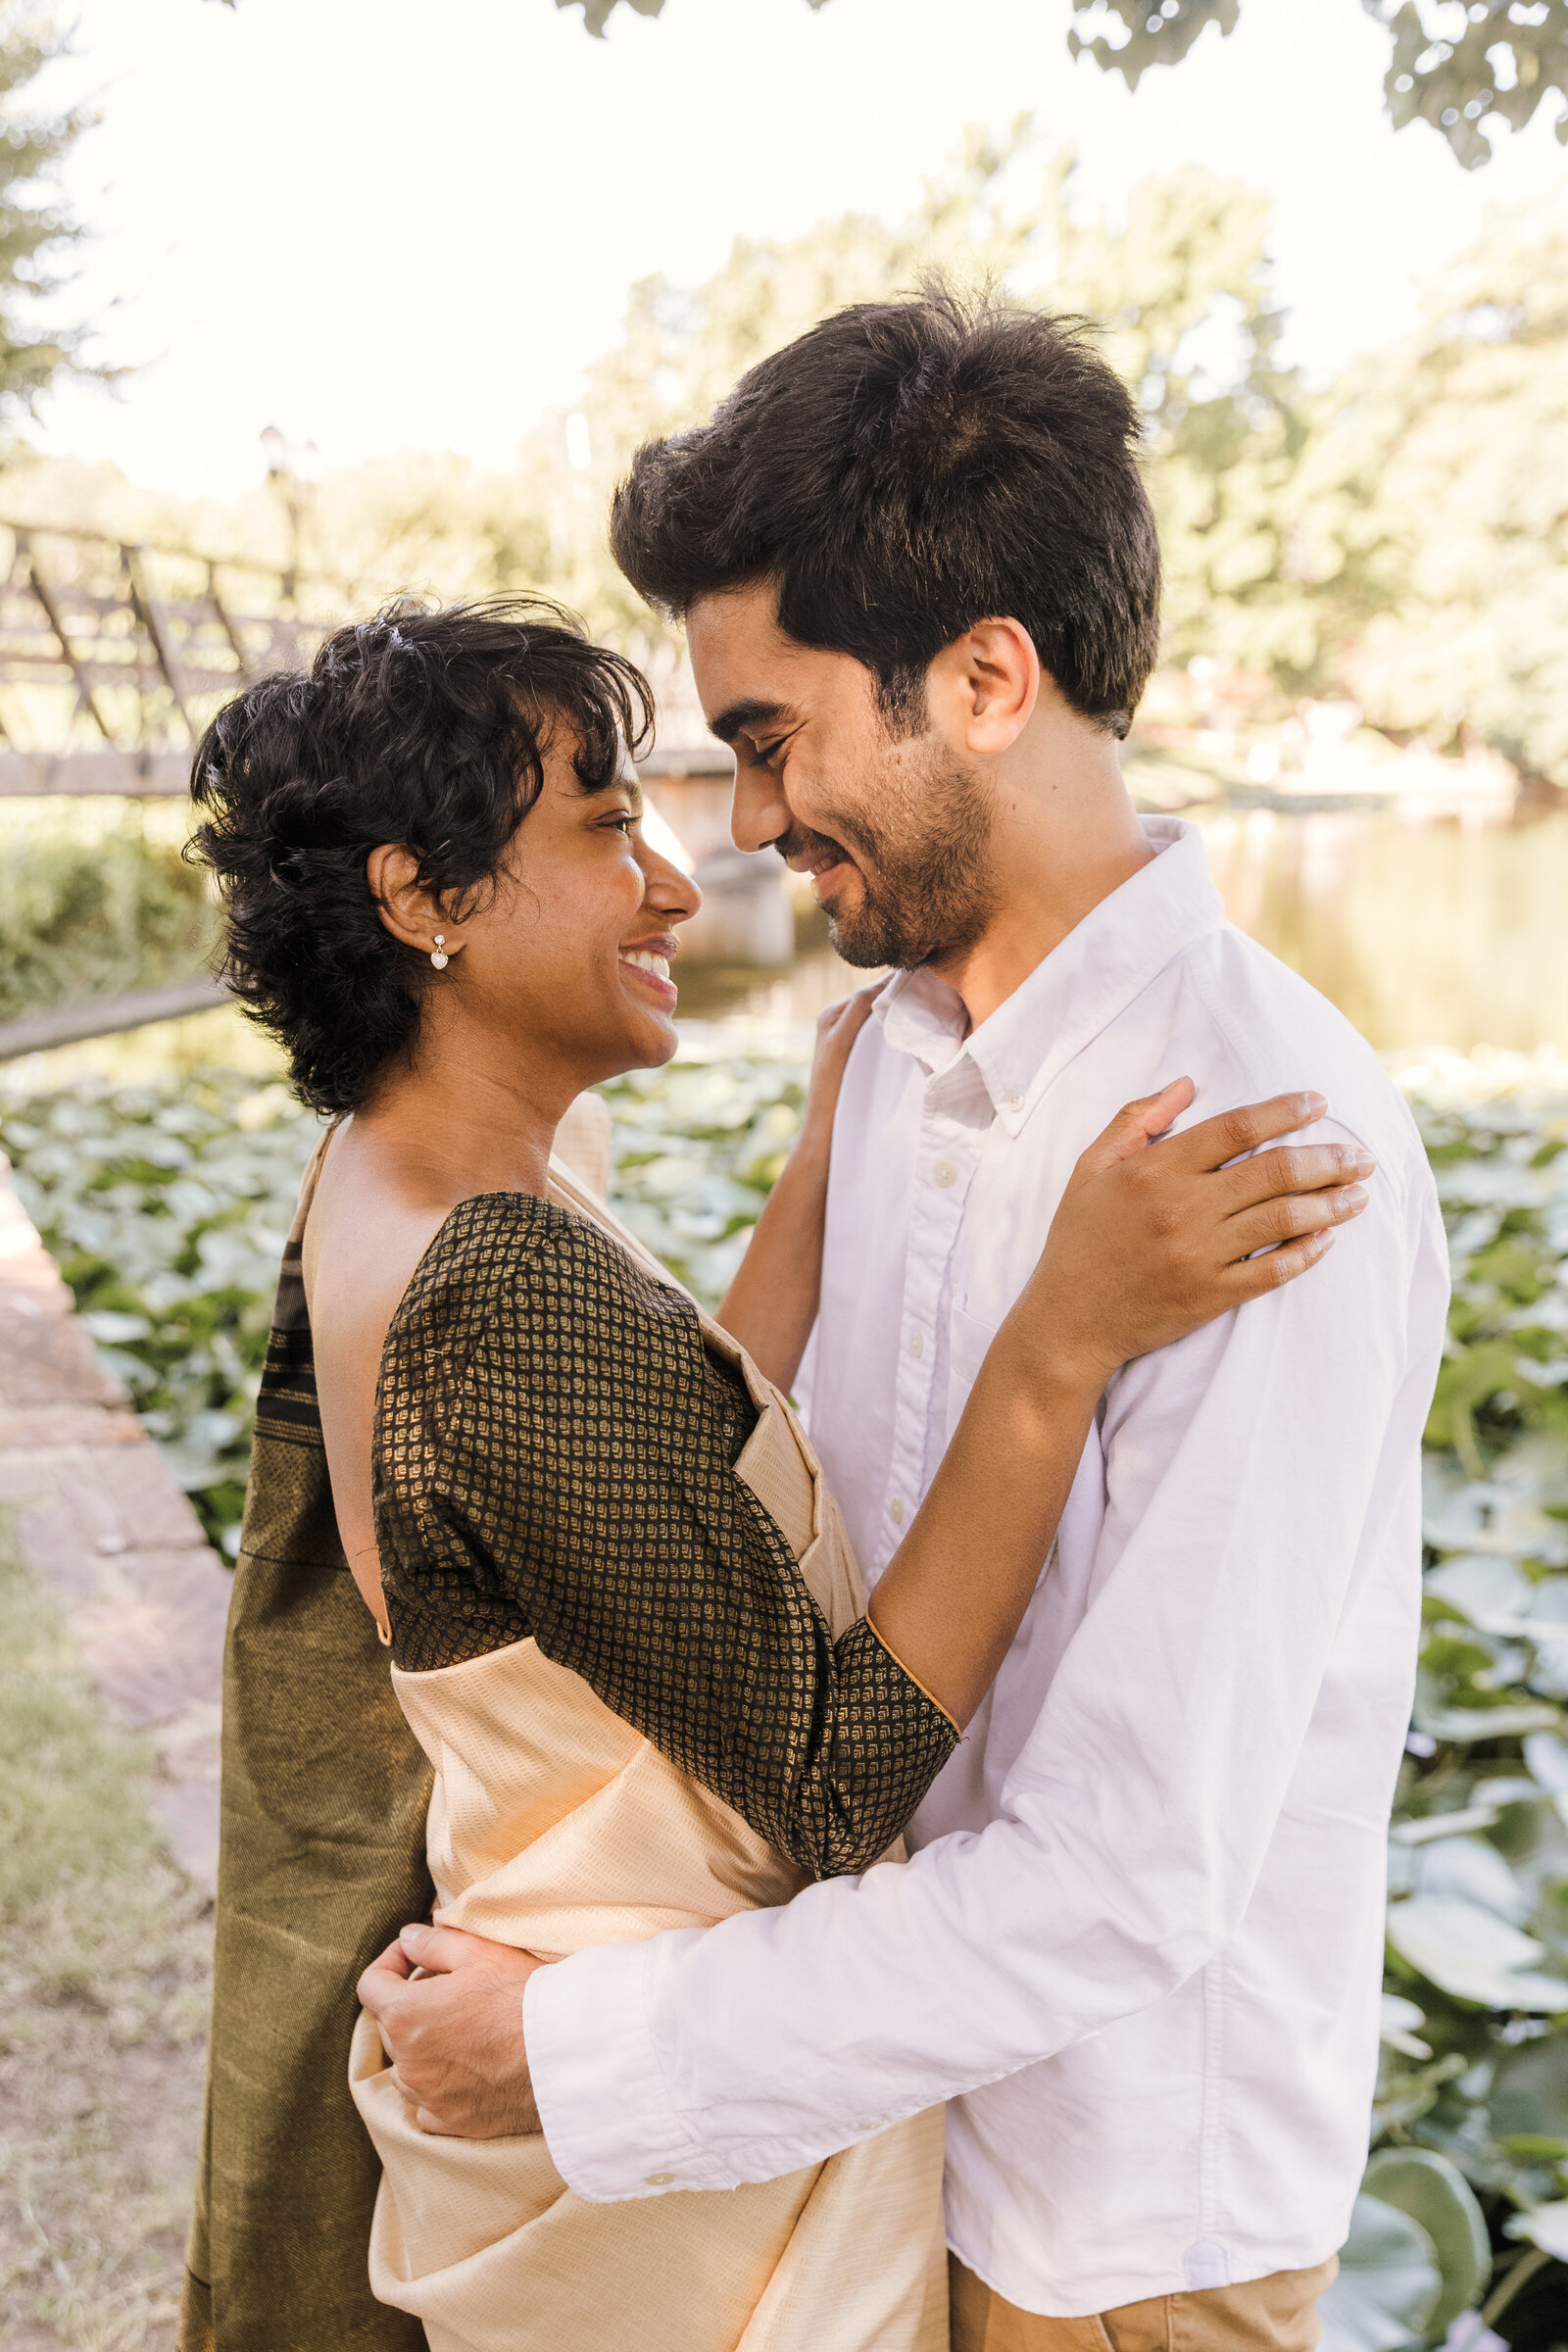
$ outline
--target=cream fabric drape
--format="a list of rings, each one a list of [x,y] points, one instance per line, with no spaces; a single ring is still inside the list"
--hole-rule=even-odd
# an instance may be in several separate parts
[[[420,2318],[434,2352],[946,2352],[948,2335],[941,2113],[935,2109],[780,2180],[720,2193],[686,2193],[612,2206],[586,2204],[564,2185],[539,2135],[485,2142],[429,2137],[416,2131],[368,2015],[361,2015],[353,2042],[350,2088],[384,2166],[370,2244],[371,2286],[379,2299]],[[426,1840],[438,1921],[552,1957],[680,1927],[707,1927],[740,1910],[787,1901],[803,1881],[732,1809],[689,1780],[529,1640],[435,1672],[392,1675],[400,1704],[436,1773]],[[860,1613],[864,1597],[847,1536],[809,1446],[787,1404],[727,1335],[704,1317],[707,1344],[742,1370],[760,1416],[736,1469],[780,1525],[835,1638]],[[558,1160],[552,1163],[551,1199],[605,1227],[663,1282],[670,1277]]]

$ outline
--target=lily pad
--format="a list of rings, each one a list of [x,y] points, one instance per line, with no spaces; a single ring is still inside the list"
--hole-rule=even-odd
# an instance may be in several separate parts
[[[1568,2034],[1559,2032],[1506,2050],[1498,2059],[1490,2091],[1489,2112],[1493,2132],[1499,2140],[1532,2140],[1568,2145]]]
[[[1541,1786],[1554,1794],[1568,1794],[1568,1741],[1559,1733],[1543,1731],[1528,1738],[1524,1744],[1525,1762],[1532,1775]]]
[[[1555,1729],[1562,1720],[1561,1710],[1551,1703],[1527,1701],[1491,1707],[1441,1707],[1417,1704],[1414,1719],[1419,1730],[1437,1741],[1449,1744],[1465,1744],[1482,1740],[1520,1738],[1539,1731]]]
[[[1494,1616],[1514,1618],[1527,1612],[1534,1596],[1534,1586],[1514,1559],[1482,1552],[1465,1552],[1446,1559],[1426,1574],[1425,1590],[1462,1611],[1472,1623],[1484,1626]]]
[[[1434,2243],[1422,2226],[1400,2209],[1365,2192],[1356,2198],[1349,2236],[1341,2251],[1339,2276],[1319,2302],[1323,2352],[1411,2352],[1423,2342],[1443,2291],[1443,2278]]]
[[[1421,2226],[1435,2248],[1443,2286],[1427,2325],[1433,2336],[1480,2300],[1492,2273],[1491,2238],[1482,2209],[1463,2175],[1445,2156],[1419,2147],[1382,2150],[1370,2159],[1363,2183],[1365,2192],[1400,2210]]]
[[[1549,1976],[1535,1967],[1545,1955],[1545,1946],[1494,1912],[1461,1896],[1416,1896],[1390,1907],[1388,1938],[1395,1950],[1444,1992],[1486,2008],[1552,2014],[1568,2011],[1568,1980]]]
[[[1568,2263],[1568,2199],[1536,2208],[1532,2211],[1515,2217],[1505,2226],[1509,2237],[1527,2240],[1563,2263]]]
[[[1472,1834],[1427,1842],[1418,1856],[1415,1891],[1422,1898],[1460,1898],[1516,1925],[1524,1925],[1531,1907],[1528,1891],[1501,1853],[1485,1837]]]

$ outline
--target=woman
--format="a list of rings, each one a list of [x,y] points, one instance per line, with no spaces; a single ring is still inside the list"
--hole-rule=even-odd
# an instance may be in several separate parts
[[[899,1858],[898,1836],[960,1738],[1020,1624],[1109,1371],[1309,1266],[1359,1200],[1337,1151],[1271,1156],[1219,1170],[1234,1143],[1202,1128],[1149,1148],[1192,1097],[1184,1082],[1124,1113],[1080,1163],[1035,1275],[998,1337],[928,1497],[865,1610],[854,1560],[810,1449],[784,1400],[814,1312],[829,1138],[839,1077],[872,991],[826,1021],[802,1136],[718,1320],[710,1322],[551,1155],[560,1120],[586,1087],[674,1051],[672,961],[697,890],[643,840],[629,752],[647,731],[646,690],[634,669],[537,608],[392,613],[328,641],[310,678],[268,681],[227,707],[197,755],[198,845],[224,884],[231,985],[286,1044],[302,1097],[340,1117],[307,1181],[259,1415],[229,1692],[242,1755],[220,1909],[259,1933],[319,2025],[330,1939],[298,1958],[307,1902],[297,1819],[282,1908],[269,1891],[283,1839],[257,1836],[269,1779],[294,1785],[287,1683],[246,1709],[243,1662],[288,1665],[283,1626],[337,1537],[400,1705],[434,1772],[426,1827],[437,1918],[548,1957],[787,1899],[811,1878]],[[583,2206],[564,2187],[539,2135],[484,2143],[425,2138],[363,2017],[351,2052],[352,2095],[384,2168],[370,2241],[370,2281],[390,2324],[377,2337],[294,2200],[271,2246],[320,2280],[310,2342],[405,2342],[394,2313],[416,2316],[435,2352],[637,2344],[647,2352],[934,2352],[946,2342],[940,2117],[916,2118],[782,2181],[612,2208]],[[266,2192],[269,2117],[223,2025],[259,1973],[220,1958],[208,2188],[242,2240]],[[388,1712],[341,1686],[339,1773],[361,1745],[385,1782]],[[1259,1110],[1259,1141],[1316,1115],[1294,1097]],[[217,2342],[239,2342],[202,2231]],[[352,1872],[372,1830],[362,1817],[331,1857]],[[310,2151],[318,2208],[331,2173],[319,2135]]]

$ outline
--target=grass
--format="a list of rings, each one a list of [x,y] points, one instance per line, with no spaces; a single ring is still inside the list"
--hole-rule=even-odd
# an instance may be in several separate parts
[[[200,2126],[211,1933],[210,1905],[172,1863],[145,1806],[151,1757],[144,1742],[105,1723],[55,1604],[23,1562],[11,1525],[0,1520],[0,1605],[7,1636],[0,1653],[0,2296],[8,2352],[165,2352],[173,2344],[191,2186]]]

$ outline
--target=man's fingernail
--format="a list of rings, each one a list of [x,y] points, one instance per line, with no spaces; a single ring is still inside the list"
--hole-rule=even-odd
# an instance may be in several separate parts
[[[1314,1119],[1321,1116],[1327,1107],[1326,1098],[1315,1092],[1308,1092],[1301,1095],[1298,1100],[1303,1118]]]

